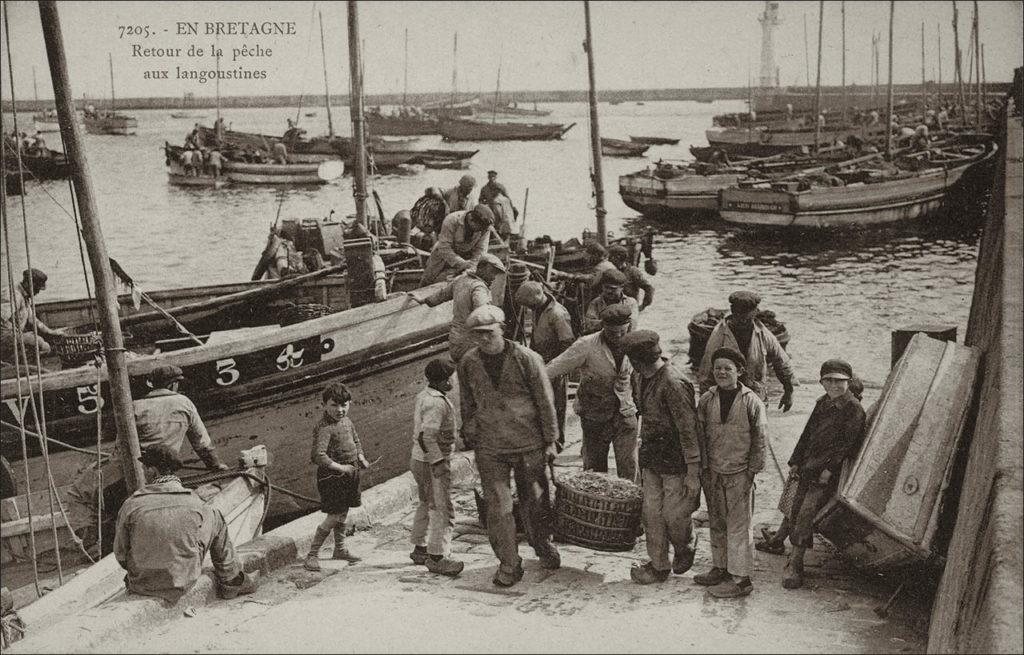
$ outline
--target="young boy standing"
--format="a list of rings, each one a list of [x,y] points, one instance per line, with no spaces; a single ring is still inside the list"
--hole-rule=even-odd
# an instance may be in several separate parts
[[[303,563],[305,570],[320,571],[319,550],[331,532],[334,532],[335,544],[332,559],[343,560],[354,563],[362,559],[349,552],[345,545],[344,524],[349,508],[361,506],[360,479],[359,470],[368,466],[353,424],[348,417],[352,397],[347,387],[342,383],[333,383],[326,386],[322,393],[323,414],[315,428],[311,457],[311,462],[317,465],[317,485],[321,500],[321,510],[328,515],[321,525],[317,527],[308,553]]]
[[[744,356],[732,348],[722,347],[713,352],[711,361],[715,385],[700,398],[697,409],[697,432],[701,453],[703,489],[707,500],[713,567],[709,572],[695,576],[693,582],[710,587],[709,592],[717,598],[731,598],[749,595],[752,590],[750,575],[753,568],[752,517],[752,489],[755,475],[763,469],[766,432],[766,413],[764,405],[756,393],[739,381],[745,371],[746,363]]]
[[[426,364],[427,387],[418,394],[415,402],[413,440],[410,467],[417,485],[419,500],[410,537],[415,549],[409,554],[414,563],[423,564],[433,573],[455,577],[464,569],[464,563],[450,558],[450,550],[454,520],[454,509],[451,497],[451,474],[449,461],[456,435],[454,408],[447,394],[452,388],[451,377],[456,367],[447,360],[435,359]]]

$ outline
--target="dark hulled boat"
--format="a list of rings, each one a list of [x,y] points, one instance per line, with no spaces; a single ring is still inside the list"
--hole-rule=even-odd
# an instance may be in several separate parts
[[[561,138],[575,123],[567,125],[557,124],[517,123],[503,123],[463,120],[446,120],[441,122],[440,129],[442,137],[447,141],[481,141],[504,140],[556,140]]]

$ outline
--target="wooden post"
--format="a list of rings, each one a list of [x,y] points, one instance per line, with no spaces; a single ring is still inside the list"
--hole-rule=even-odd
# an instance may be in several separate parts
[[[821,123],[820,119],[821,115],[821,71],[822,49],[823,21],[823,16],[824,0],[819,0],[819,21],[818,42],[817,61],[816,84],[815,107],[815,154],[817,155],[820,150]]]
[[[366,164],[365,137],[363,126],[364,118],[361,59],[358,20],[358,8],[355,0],[348,0],[348,36],[350,72],[350,113],[352,124],[354,151],[353,194],[355,201],[357,222],[365,227],[367,223],[366,210]]]
[[[886,150],[885,156],[887,161],[891,161],[893,153],[892,124],[892,120],[894,108],[893,83],[893,41],[894,19],[894,0],[890,0],[889,34],[888,57],[888,80],[887,103]]]
[[[75,113],[56,0],[42,0],[38,3],[57,109],[68,159],[72,163],[74,187],[77,196],[84,237],[94,278],[109,382],[110,395],[117,432],[117,446],[125,483],[129,491],[134,491],[145,484],[144,472],[138,459],[141,454],[135,424],[124,343],[120,327],[115,279],[111,270],[98,215],[95,195],[88,169],[88,163]]]
[[[604,205],[604,196],[600,137],[598,117],[595,69],[589,0],[584,0],[586,39],[584,45],[587,56],[588,67],[590,126],[591,147],[593,162],[593,183],[595,195],[597,231],[598,241],[603,246],[607,245],[606,211]]]
[[[318,12],[319,18],[320,34],[323,70],[325,89],[325,102],[328,122],[329,136],[332,139],[335,135],[333,124],[331,110],[331,105],[328,81],[328,76],[324,40],[323,29],[322,12]],[[403,103],[404,105],[404,96]]]

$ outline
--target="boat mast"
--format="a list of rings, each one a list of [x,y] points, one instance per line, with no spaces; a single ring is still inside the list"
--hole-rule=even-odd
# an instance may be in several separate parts
[[[985,65],[985,57],[984,44],[981,44],[981,68],[982,90],[982,105],[987,107],[987,85]]]
[[[36,69],[33,65],[32,72],[33,70],[33,82],[34,98],[37,103],[38,101],[38,95],[36,75]]]
[[[367,223],[366,210],[366,153],[365,149],[361,59],[358,20],[358,8],[355,0],[348,0],[348,34],[350,77],[350,110],[354,147],[353,195],[355,200],[357,222],[365,227]]]
[[[805,61],[805,79],[806,87],[810,87],[809,80],[809,55],[806,14],[805,12],[803,16]]]
[[[938,76],[937,80],[938,86],[938,95],[940,106],[943,102],[942,81],[942,58],[941,35],[941,24],[937,22],[937,38],[938,44],[937,48],[938,54]]]
[[[894,16],[894,0],[890,0],[889,36],[888,55],[888,80],[887,103],[886,147],[885,157],[887,161],[891,161],[893,153],[892,120],[894,107],[893,84],[893,38]]]
[[[496,122],[496,114],[500,96],[500,82],[502,59],[501,53],[499,50],[499,60],[497,72],[497,78],[495,95],[492,110],[492,124]]]
[[[88,169],[88,163],[75,113],[56,0],[40,0],[39,9],[57,109],[68,159],[72,163],[74,187],[77,196],[84,237],[94,279],[113,411],[117,433],[117,448],[125,482],[129,491],[133,491],[145,484],[144,474],[138,458],[141,454],[135,425],[124,344],[120,326],[116,291],[98,215],[95,195]]]
[[[216,110],[215,133],[218,143],[222,137],[221,132],[220,122],[221,112],[221,102],[219,88],[219,74],[220,70],[219,68],[220,54],[218,50],[215,54],[215,60],[217,74],[215,87],[216,101]]]
[[[111,95],[112,99],[111,106],[111,113],[114,113],[116,111],[115,104],[115,97],[114,78],[112,62],[112,55],[108,51],[108,58],[110,74],[111,88]]]
[[[591,147],[593,163],[592,181],[594,187],[598,242],[603,246],[607,246],[606,211],[604,205],[604,195],[602,171],[601,150],[598,116],[594,56],[589,0],[584,0],[585,22],[585,29],[586,39],[584,43],[584,48],[587,54],[589,89],[588,97],[589,101]]]
[[[457,31],[454,35],[453,56],[453,69],[452,80],[451,103],[451,109],[454,116],[454,111],[456,102],[457,86],[457,42],[458,44]]]
[[[974,14],[973,21],[975,66],[976,70],[976,129],[980,132],[982,128],[982,93],[981,70],[980,38],[979,25],[979,12],[977,0],[973,1]]]
[[[844,126],[847,124],[847,114],[848,100],[846,82],[846,36],[845,5],[845,0],[841,1],[841,18],[842,40],[841,75],[842,97],[842,122]]]
[[[815,109],[815,154],[818,154],[820,149],[821,125],[821,70],[822,50],[823,18],[824,0],[819,0],[819,24],[818,41],[817,64],[816,80]]]
[[[334,131],[331,111],[331,107],[326,59],[323,30],[322,11],[318,11],[320,27],[320,35],[322,56],[323,70],[325,89],[325,101],[328,123],[328,137],[332,139],[335,135]]]
[[[404,80],[402,102],[403,107],[407,106],[408,75],[408,28],[405,28],[404,53]]]
[[[925,44],[925,24],[922,20],[921,27],[921,78],[922,82],[921,93],[921,105],[923,109],[927,106],[926,80]]]
[[[952,23],[954,34],[954,40],[955,58],[954,58],[959,108],[959,116],[962,125],[965,121],[965,116],[964,114],[966,105],[965,100],[963,83],[961,51],[959,44],[958,25],[958,12],[956,0],[953,0],[953,19]]]

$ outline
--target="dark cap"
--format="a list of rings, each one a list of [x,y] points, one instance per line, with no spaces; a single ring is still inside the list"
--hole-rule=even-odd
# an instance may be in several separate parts
[[[608,248],[609,259],[616,261],[625,261],[628,257],[628,251],[626,247],[616,244]]]
[[[598,242],[594,241],[589,243],[585,246],[585,252],[589,255],[597,257],[598,256],[603,257],[607,255],[607,250]]]
[[[711,361],[712,365],[716,360],[723,358],[731,360],[736,364],[738,368],[746,368],[746,359],[742,354],[732,348],[724,347],[720,347],[714,351]]]
[[[24,270],[23,275],[23,280],[25,287],[29,286],[30,280],[32,289],[38,290],[45,286],[48,276],[41,270],[34,268]]]
[[[181,368],[175,365],[161,365],[156,368],[150,373],[149,378],[150,382],[155,386],[160,387],[165,387],[175,381],[185,379]]]
[[[823,363],[820,370],[820,379],[830,378],[850,380],[853,376],[852,366],[847,362],[839,359],[830,359]]]
[[[466,174],[461,177],[459,181],[459,186],[463,188],[473,188],[476,184],[476,180],[472,175]]]
[[[629,324],[632,317],[632,313],[629,307],[624,303],[617,303],[607,307],[601,312],[600,317],[602,324],[606,326],[620,326]]]
[[[640,330],[629,333],[622,338],[621,344],[624,349],[627,356],[638,361],[650,363],[656,361],[661,355],[660,340],[659,336],[656,332],[649,330]]]
[[[746,310],[756,309],[761,301],[760,296],[752,291],[740,290],[729,295],[728,300],[733,309]]]
[[[601,273],[600,281],[600,285],[624,286],[628,281],[625,275],[619,270],[613,268],[609,268]]]
[[[446,359],[433,359],[425,366],[425,375],[428,381],[436,383],[446,381],[455,371],[455,365]]]
[[[494,225],[494,215],[491,209],[486,205],[481,203],[475,206],[472,211],[478,221],[484,222],[488,225]]]
[[[493,170],[486,171],[488,176],[496,176],[498,175],[497,171]]]
[[[151,466],[155,468],[162,474],[168,474],[173,473],[182,467],[181,459],[175,451],[165,444],[155,444],[146,448],[138,459],[144,466]]]

